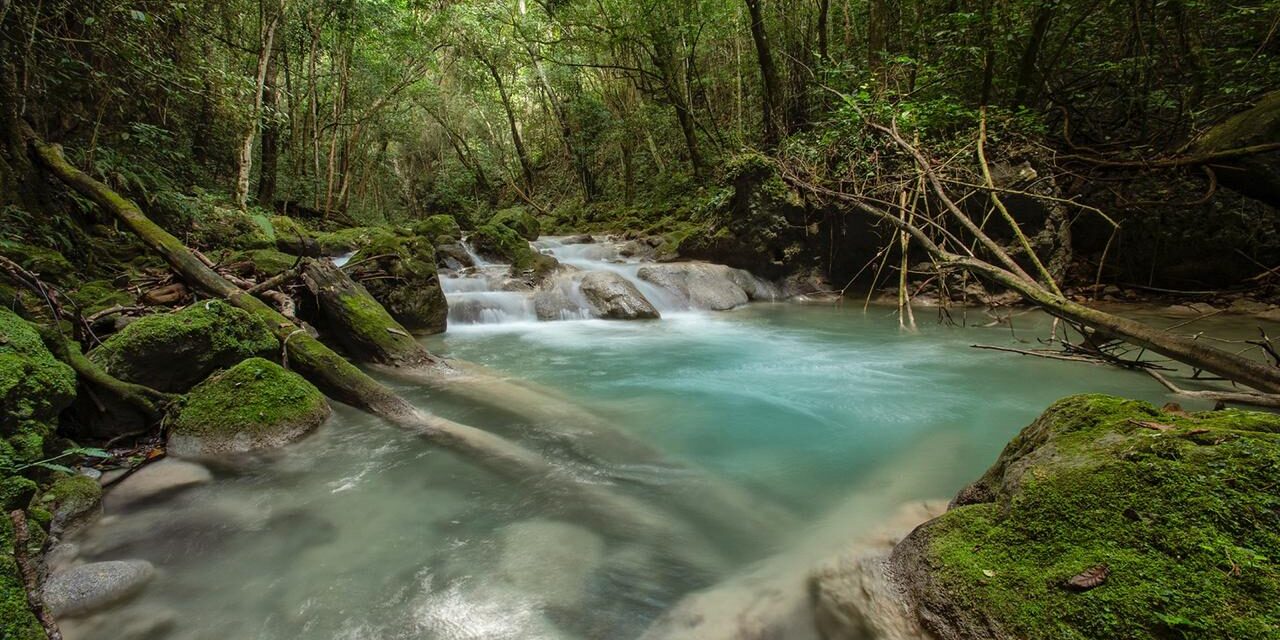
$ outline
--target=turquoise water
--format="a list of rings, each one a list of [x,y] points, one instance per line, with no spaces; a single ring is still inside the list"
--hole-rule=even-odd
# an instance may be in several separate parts
[[[282,451],[213,464],[215,481],[129,513],[113,513],[80,542],[85,559],[145,558],[157,564],[159,576],[137,599],[96,619],[68,622],[68,638],[118,638],[123,620],[161,623],[164,638],[506,639],[633,638],[685,594],[708,587],[793,542],[853,492],[886,492],[894,477],[912,481],[846,515],[850,531],[872,525],[903,499],[947,497],[986,468],[1011,436],[1059,396],[1081,392],[1118,393],[1162,403],[1170,399],[1149,378],[1113,369],[971,349],[973,342],[1030,348],[1049,333],[1049,322],[1034,314],[1017,317],[1016,339],[1007,326],[988,328],[941,326],[921,310],[919,334],[902,333],[889,309],[757,303],[734,311],[669,313],[660,321],[523,322],[456,327],[427,343],[432,350],[555,390],[634,438],[666,452],[672,464],[632,468],[613,451],[593,463],[567,459],[557,435],[574,426],[521,421],[519,405],[500,412],[457,397],[392,381],[417,404],[445,416],[497,432],[578,470],[580,479],[664,509],[660,484],[678,481],[681,465],[704,469],[744,490],[753,502],[796,514],[791,539],[728,537],[697,523],[671,539],[648,539],[599,528],[554,499],[512,485],[409,434],[344,407],[313,436]],[[672,551],[703,549],[722,560],[704,563]]]

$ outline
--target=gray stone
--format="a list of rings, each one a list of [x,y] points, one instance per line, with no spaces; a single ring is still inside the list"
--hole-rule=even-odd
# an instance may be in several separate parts
[[[616,273],[605,271],[595,271],[584,275],[580,284],[581,293],[594,308],[597,314],[603,318],[624,320],[660,318],[660,314],[657,310],[632,283]]]
[[[725,266],[706,263],[671,263],[641,267],[638,271],[639,278],[680,295],[694,308],[714,310],[725,310],[746,304],[752,298],[745,285],[756,291],[754,280],[748,273]]]
[[[591,576],[604,562],[605,543],[597,534],[576,525],[550,520],[536,519],[519,522],[505,527],[502,532],[503,547],[499,561],[499,572],[503,582],[515,591],[538,602],[541,606],[573,609],[579,606],[585,597]]]
[[[108,491],[104,499],[107,509],[111,510],[130,506],[210,481],[213,477],[205,467],[194,463],[172,459],[165,459],[148,465],[119,483]]]
[[[124,600],[138,593],[154,576],[154,567],[148,562],[139,560],[99,562],[77,566],[55,574],[49,578],[44,587],[44,602],[54,616],[82,616]]]

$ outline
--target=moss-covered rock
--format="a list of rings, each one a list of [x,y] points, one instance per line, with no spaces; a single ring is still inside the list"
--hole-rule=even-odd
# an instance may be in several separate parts
[[[317,257],[322,255],[321,249],[313,233],[309,230],[298,220],[285,216],[273,216],[269,219],[275,229],[276,241],[276,248],[285,253],[311,257]]]
[[[1192,153],[1211,153],[1276,142],[1280,137],[1280,91],[1274,91],[1262,97],[1249,109],[1234,115],[1206,131],[1192,146]],[[1214,170],[1222,183],[1251,197],[1280,206],[1280,151],[1274,151],[1225,159],[1214,163]]]
[[[381,227],[353,227],[335,231],[315,234],[315,238],[323,255],[336,256],[352,252],[376,242],[384,242],[395,238],[396,234],[389,229]]]
[[[438,214],[415,222],[409,227],[412,235],[427,237],[434,244],[441,244],[445,238],[455,239],[461,236],[461,227],[453,216],[442,214]]]
[[[45,346],[36,330],[12,312],[0,307],[0,407],[4,407],[0,414],[0,475],[9,473],[15,468],[38,459],[44,455],[45,440],[53,431],[58,414],[72,402],[76,393],[76,376],[70,367],[55,359]]]
[[[1165,413],[1146,403],[1096,395],[1070,397],[1055,404],[1008,445],[997,462],[979,481],[962,491],[951,511],[914,531],[893,553],[894,568],[924,626],[939,638],[1060,638],[1064,639],[1215,638],[1276,638],[1280,633],[1280,442],[1280,415],[1247,412]],[[1088,571],[1100,584],[1082,579]]]
[[[383,305],[393,318],[411,332],[425,334],[439,333],[445,331],[448,312],[448,306],[438,278],[435,252],[431,241],[425,237],[380,236],[358,251],[352,259],[352,277],[363,284],[373,298]]]
[[[216,370],[231,366],[249,357],[261,355],[270,357],[278,352],[279,343],[261,319],[220,300],[211,300],[197,303],[178,312],[148,316],[133,322],[88,353],[88,357],[117,378],[169,392],[184,392]]]
[[[513,229],[523,238],[530,241],[537,239],[541,232],[541,226],[539,220],[522,207],[513,207],[499,211],[490,219],[489,224],[501,225]]]
[[[68,290],[68,294],[78,307],[81,313],[87,316],[114,306],[130,306],[136,303],[136,298],[130,293],[118,287],[109,280],[92,280],[81,284],[76,288]]]
[[[484,258],[511,264],[513,271],[522,272],[531,271],[538,276],[546,274],[555,269],[558,263],[555,259],[535,251],[523,237],[513,229],[507,226],[490,223],[479,227],[469,237],[475,251]]]
[[[227,258],[226,262],[233,264],[242,263],[249,265],[253,275],[271,277],[292,268],[299,260],[299,256],[272,249],[259,249],[250,251],[238,252]]]
[[[277,235],[270,217],[266,213],[256,210],[247,212],[228,207],[206,204],[192,224],[190,242],[200,247],[251,249],[262,249],[276,247]]]
[[[102,490],[97,481],[84,475],[75,474],[58,478],[40,497],[39,502],[51,515],[50,532],[56,535],[61,535],[89,521],[101,511]]]
[[[75,270],[72,264],[59,252],[51,249],[4,239],[0,239],[0,254],[8,258],[25,269],[34,273],[47,281],[62,284],[67,284],[75,280],[74,274]]]
[[[312,431],[330,415],[331,408],[322,394],[301,376],[265,359],[251,358],[207,379],[191,391],[183,408],[172,425],[168,442],[170,450],[179,455],[207,455],[277,447],[296,440]]]

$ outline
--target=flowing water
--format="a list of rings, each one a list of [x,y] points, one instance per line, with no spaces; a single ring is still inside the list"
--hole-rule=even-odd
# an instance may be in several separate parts
[[[158,576],[138,598],[116,610],[76,625],[68,638],[113,639],[130,619],[169,620],[168,631],[155,637],[182,639],[634,639],[669,606],[787,545],[788,539],[728,537],[697,524],[673,541],[621,535],[566,512],[564,506],[503,480],[414,436],[341,406],[333,419],[304,441],[277,452],[211,464],[214,481],[126,513],[112,513],[80,541],[82,556],[90,560],[144,558],[158,566]],[[446,278],[451,303],[487,294],[509,293],[467,324],[455,321],[446,334],[426,341],[430,348],[548,388],[598,413],[626,433],[743,488],[755,500],[796,513],[795,540],[837,505],[850,533],[873,526],[903,500],[949,496],[988,467],[1010,437],[1058,397],[1077,392],[1108,392],[1163,402],[1170,399],[1146,377],[1111,369],[971,349],[973,342],[1018,346],[1048,334],[1048,321],[1033,313],[1016,318],[1017,340],[1008,327],[966,328],[930,323],[922,310],[919,334],[902,334],[889,308],[762,303],[719,314],[692,310],[673,298],[659,298],[661,321],[616,322],[588,319],[538,323],[525,309],[528,291],[493,292],[499,270],[485,265],[468,277]],[[447,417],[494,431],[559,459],[562,451],[552,434],[568,426],[533,423],[452,396],[391,382],[417,404]],[[576,460],[581,479],[659,505],[665,468],[637,470],[615,460],[592,465]],[[565,262],[632,275],[636,264],[616,263],[609,249],[553,246]],[[719,559],[700,563],[668,553],[678,547],[706,550]],[[847,508],[849,495],[880,496]]]

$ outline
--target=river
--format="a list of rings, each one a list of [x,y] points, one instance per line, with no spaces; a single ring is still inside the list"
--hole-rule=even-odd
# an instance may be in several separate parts
[[[111,512],[79,542],[86,559],[144,558],[158,566],[158,576],[138,598],[100,617],[72,625],[68,638],[115,639],[121,619],[167,620],[159,637],[179,639],[635,639],[669,606],[787,546],[791,539],[734,539],[695,529],[688,546],[709,545],[719,560],[695,566],[664,555],[673,540],[624,539],[567,516],[561,508],[392,426],[339,406],[332,419],[306,440],[278,452],[210,463],[214,481],[127,512]],[[481,312],[452,318],[449,332],[426,340],[429,349],[549,388],[603,416],[632,437],[741,487],[754,499],[796,514],[795,539],[851,494],[894,493],[841,512],[852,532],[881,520],[902,500],[949,496],[988,466],[1008,440],[1056,398],[1079,392],[1114,393],[1162,403],[1171,399],[1148,377],[1115,369],[972,349],[974,342],[1030,348],[1049,333],[1049,320],[1033,312],[1015,317],[1016,334],[1005,325],[982,328],[988,316],[969,310],[967,327],[942,324],[918,309],[919,333],[900,332],[893,308],[760,302],[725,312],[700,311],[671,297],[652,295],[664,317],[654,321],[536,320],[525,292],[493,292],[486,266],[473,278],[445,279],[452,304],[466,298],[487,300]],[[604,457],[594,462],[566,459],[557,436],[566,426],[529,423],[458,398],[389,381],[416,403],[444,416],[495,431],[575,467],[581,478],[648,500],[675,470]],[[633,274],[635,264],[605,262],[589,248],[569,248],[550,246],[566,263]]]

